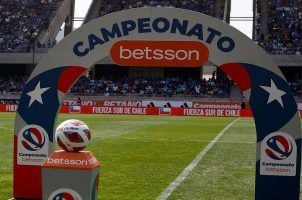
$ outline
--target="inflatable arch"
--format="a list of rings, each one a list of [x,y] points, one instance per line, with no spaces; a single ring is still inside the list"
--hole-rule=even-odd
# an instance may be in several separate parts
[[[172,8],[136,8],[110,14],[94,20],[73,32],[56,45],[37,66],[28,80],[23,90],[16,116],[14,132],[14,198],[41,198],[41,165],[55,148],[54,141],[54,125],[63,97],[84,71],[88,69],[95,63],[111,54],[112,59],[118,64],[157,65],[166,66],[170,65],[179,66],[201,66],[207,59],[218,66],[230,76],[238,85],[249,102],[254,115],[257,134],[256,167],[256,178],[255,199],[298,199],[300,190],[301,134],[299,117],[295,100],[287,83],[281,72],[264,50],[243,34],[229,25],[212,17],[188,10]],[[39,142],[33,145],[32,136],[37,137]],[[152,52],[151,47],[160,50]]]

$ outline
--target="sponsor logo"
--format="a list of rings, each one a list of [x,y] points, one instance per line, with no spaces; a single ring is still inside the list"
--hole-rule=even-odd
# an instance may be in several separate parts
[[[23,137],[22,144],[24,148],[30,151],[35,151],[39,150],[44,146],[45,142],[45,137],[44,135],[39,129],[35,128],[29,128],[24,131],[23,131],[22,135]]]
[[[49,196],[48,200],[82,200],[81,196],[75,191],[71,189],[65,188],[61,188],[63,189],[59,189],[55,191]]]
[[[192,23],[187,20],[179,19],[175,18],[171,19],[159,16],[155,18],[138,18],[134,20],[126,20],[112,24],[107,27],[100,27],[98,32],[88,34],[86,38],[81,41],[77,41],[73,46],[73,52],[76,56],[80,57],[87,56],[90,52],[107,43],[113,40],[135,34],[148,34],[152,33],[157,34],[174,34],[186,36],[189,38],[196,38],[200,41],[209,44],[215,43],[214,44],[220,52],[229,52],[233,51],[236,46],[235,41],[230,37],[216,29],[199,23]]]
[[[181,67],[185,66],[190,67],[199,67],[203,64],[208,60],[209,52],[206,46],[200,42],[194,41],[129,41],[123,40],[115,43],[112,47],[110,53],[112,60],[117,64],[124,66],[152,66]]]
[[[120,107],[142,107],[142,101],[121,101],[111,100],[107,101],[95,100],[82,100],[81,106],[103,106]],[[63,103],[63,105],[68,106],[77,106],[77,101],[73,100],[65,100]],[[72,109],[77,109],[77,107],[73,107]]]
[[[104,102],[99,101],[99,105],[101,106],[105,106],[120,107],[141,107],[142,103],[141,101],[102,101]]]
[[[295,140],[287,133],[279,132],[275,132],[266,136],[263,140],[261,144],[260,170],[260,175],[286,176],[296,176],[296,167],[297,149]]]
[[[276,135],[267,140],[267,144],[268,148],[265,149],[265,151],[266,155],[275,160],[283,160],[289,157],[293,150],[292,143],[290,140],[285,137],[281,135]]]
[[[61,165],[79,166],[90,166],[90,165],[98,163],[98,160],[97,162],[96,158],[91,158],[87,160],[80,159],[76,159],[60,158],[50,158],[50,156],[47,160],[47,162],[48,164]]]
[[[211,103],[197,102],[193,102],[193,108],[199,108],[216,109],[241,109],[241,107],[239,103]]]
[[[75,100],[64,100],[63,103],[63,105],[73,106],[77,106],[80,104]],[[81,100],[81,101],[80,105],[85,106],[94,106],[96,101],[90,100]]]
[[[64,126],[63,131],[76,131],[81,130],[79,128],[75,127],[65,127]]]
[[[45,130],[41,127],[37,125],[29,125],[27,126],[26,126],[22,129],[21,130],[18,135],[18,144],[17,163],[20,165],[42,165],[47,158],[48,156],[48,135]]]

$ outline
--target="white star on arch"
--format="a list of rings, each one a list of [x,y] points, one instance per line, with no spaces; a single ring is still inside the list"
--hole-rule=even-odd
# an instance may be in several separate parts
[[[33,102],[37,101],[42,104],[43,104],[43,101],[41,95],[49,89],[51,88],[49,87],[45,88],[41,88],[40,85],[40,81],[39,81],[34,90],[31,91],[26,94],[29,96],[30,96],[30,100],[28,108],[29,107],[33,104],[31,103],[35,103]]]
[[[259,86],[267,92],[269,93],[269,97],[267,103],[267,104],[271,103],[271,102],[276,100],[282,107],[283,108],[284,106],[283,105],[282,96],[286,94],[287,93],[283,91],[278,89],[275,84],[273,80],[271,78],[271,85],[270,87],[266,86]]]

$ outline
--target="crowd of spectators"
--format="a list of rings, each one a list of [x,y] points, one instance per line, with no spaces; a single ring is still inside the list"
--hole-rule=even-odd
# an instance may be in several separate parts
[[[57,4],[63,0],[0,0],[0,52],[29,52],[34,47],[46,47],[52,44],[48,41],[47,44],[40,44],[37,39],[42,30],[47,28],[49,23],[49,19],[57,8]],[[267,0],[267,13],[266,11],[268,32],[265,36],[260,29],[257,38],[258,43],[268,52],[274,54],[302,54],[302,0]],[[98,16],[102,16],[106,14],[125,9],[140,7],[174,7],[192,10],[223,19],[224,5],[217,5],[217,1],[213,0],[124,0],[102,0]],[[257,15],[258,28],[263,16]]]
[[[268,34],[265,36],[261,30],[258,34],[258,43],[268,52],[274,54],[302,54],[302,0],[267,0],[268,5],[267,7],[268,11],[264,14],[267,16],[267,22]],[[263,20],[264,16],[258,16],[257,18],[258,28],[259,24]],[[257,2],[260,3],[260,1]]]
[[[0,0],[0,52],[29,52],[32,47],[39,47],[46,44],[40,44],[38,40],[38,36],[42,30],[47,29],[49,24],[49,20],[52,15],[57,8],[57,4],[62,0]]]
[[[0,95],[4,96],[9,93],[20,93],[27,79],[27,77],[26,76],[18,75],[8,75],[10,76],[4,75],[0,75]]]
[[[297,98],[301,98],[302,96],[302,79],[296,79],[294,80],[289,82],[289,85],[292,91],[294,96]]]
[[[170,97],[175,96],[184,96],[217,97],[228,97],[230,89],[231,82],[229,79],[219,80],[212,78],[208,80],[201,80],[178,78],[151,79],[139,78],[134,79],[126,77],[120,78],[106,78],[94,79],[87,77],[81,77],[74,85],[71,89],[70,92],[74,94],[85,95],[119,96],[121,95],[125,96],[129,95],[150,96]],[[23,76],[0,76],[0,97],[10,93],[20,93],[25,83],[27,78]]]
[[[109,0],[102,0],[102,1],[98,15],[98,16],[102,16],[107,14],[110,13],[126,9],[141,7],[173,7],[186,9],[195,11],[199,12],[215,17],[216,15],[215,0],[117,0],[113,1]],[[224,7],[220,7],[220,9],[224,10]],[[222,17],[224,16],[219,16]]]
[[[95,79],[83,76],[74,84],[70,91],[70,93],[87,96],[91,95],[102,96],[122,96],[133,95],[140,96],[163,97],[191,96],[200,97],[229,97],[230,93],[230,88],[233,83],[226,77],[223,79],[211,78],[207,80],[205,79],[200,80],[189,78],[187,79],[178,77],[178,78],[169,77],[161,79],[141,78],[130,78],[126,77],[118,78],[105,78]],[[11,94],[12,93],[20,93],[27,80],[27,76],[16,75],[8,76],[0,75],[0,98]],[[288,82],[291,88],[293,93],[296,98],[302,98],[302,79],[296,78]]]
[[[167,97],[178,96],[193,96],[228,97],[231,83],[229,79],[221,80],[212,79],[206,80],[205,79],[201,80],[179,78],[169,77],[161,79],[141,78],[136,78],[136,79],[125,77],[118,79],[110,78],[92,79],[88,77],[83,77],[71,88],[71,93],[96,94],[108,96],[117,95],[130,95],[153,96]]]
[[[38,41],[38,37],[42,30],[47,29],[49,24],[49,20],[57,8],[57,4],[63,0],[0,0],[0,52],[10,53],[17,52],[30,52],[34,48],[47,47],[51,47],[52,43],[51,41],[46,42],[46,44],[42,44]],[[223,18],[224,6],[217,6],[215,0],[128,0],[117,0],[113,1],[109,0],[102,0],[98,16],[100,16],[113,12],[136,7],[156,7],[160,6],[169,7],[177,7],[197,11],[214,17]],[[216,8],[221,10],[217,12]]]

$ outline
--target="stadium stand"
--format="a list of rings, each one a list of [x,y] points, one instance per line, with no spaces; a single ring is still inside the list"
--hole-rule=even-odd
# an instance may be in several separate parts
[[[83,76],[77,82],[71,89],[71,93],[75,95],[86,96],[92,95],[100,96],[98,95],[111,96],[124,96],[135,95],[153,97],[151,96],[160,97],[187,96],[204,97],[229,97],[231,82],[229,79],[220,80],[213,78],[206,80],[198,80],[190,78],[185,80],[186,79],[178,77],[176,78],[155,79],[139,78],[127,78],[129,77],[115,78],[111,77],[107,78],[95,79]],[[27,77],[25,76],[16,75],[7,77],[0,76],[0,93],[2,97],[10,93],[20,93],[26,81]]]
[[[293,0],[254,0],[254,39],[266,52],[270,53],[272,58],[279,67],[285,76],[298,102],[301,102],[302,69],[301,71],[302,63],[302,21],[302,0],[295,1]]]
[[[167,1],[159,0],[145,0],[139,1],[135,0],[127,1],[123,0],[113,1],[107,0],[103,0],[99,12],[98,16],[102,16],[109,13],[126,9],[140,7],[175,7],[192,10],[203,13],[215,17],[215,1],[213,0],[203,0],[199,1],[195,0],[184,0],[186,1],[174,0]]]
[[[30,73],[37,62],[43,58],[49,47],[55,44],[54,38],[64,21],[70,28],[72,21],[74,0],[0,0],[0,64],[2,71],[0,79],[0,90],[1,96],[12,97],[18,97],[26,78]],[[105,69],[107,65],[112,68],[113,64],[111,59],[105,61],[100,61],[91,69],[95,71],[90,78],[81,78],[77,84],[71,89],[72,94],[83,93],[87,95],[124,95],[128,94],[132,95],[151,97],[161,96],[166,97],[192,96],[205,97],[227,97],[242,98],[241,93],[225,77],[220,75],[208,81],[201,80],[203,70],[191,72],[198,77],[184,77],[175,70],[171,69],[169,73],[162,69],[137,69],[125,67],[118,72],[120,76],[107,78]],[[289,81],[295,95],[301,98],[302,58],[301,54],[302,40],[301,30],[302,6],[301,1],[285,0],[254,0],[255,8],[255,15],[254,38],[267,52],[272,53],[272,57],[282,70]],[[91,6],[85,19],[85,23],[95,18],[106,14],[124,9],[139,7],[156,7],[161,6],[183,8],[201,12],[228,22],[230,13],[230,0],[171,0],[167,1],[159,0],[118,0],[114,1],[106,0],[93,0]],[[15,76],[5,74],[5,66],[22,72]],[[146,78],[145,74],[152,74]]]
[[[173,7],[187,9],[192,10],[206,14],[226,21],[228,15],[225,8],[225,0],[183,0],[185,1],[177,0],[170,0],[166,1],[162,0],[132,0],[128,1],[124,0],[118,0],[114,1],[106,0],[100,1],[93,1],[92,5],[85,20],[85,23],[95,18],[114,12],[126,9],[140,7]]]
[[[87,77],[82,77],[73,87],[71,90],[71,93],[90,94],[95,94],[108,96],[125,95],[134,95],[147,96],[151,97],[154,96],[159,97],[185,96],[214,97],[229,97],[229,93],[231,82],[229,79],[222,80],[218,80],[214,78],[207,80],[186,79],[178,77],[168,77],[164,79],[155,79],[139,78],[135,79],[126,77],[118,78],[102,78],[98,80]]]
[[[242,97],[238,92],[237,86],[236,88],[229,79],[219,80],[215,79],[215,77],[208,80],[202,79],[204,80],[189,79],[185,80],[181,78],[149,79],[140,78],[136,79],[132,79],[127,77],[119,78],[119,79],[111,77],[108,78],[94,79],[82,76],[78,81],[71,89],[71,94],[75,96],[123,96],[125,97],[130,96],[161,97],[203,97],[229,98],[231,94],[231,90],[236,90],[237,95],[231,97],[235,98]],[[27,79],[27,76],[15,75],[10,76],[0,76],[0,92],[1,98],[11,98],[13,99],[19,96],[22,89]],[[302,96],[302,79],[296,78],[288,82],[295,97],[300,99]],[[0,103],[7,103],[11,100],[5,101],[3,99]]]
[[[260,1],[258,0],[257,3],[258,7],[258,11],[263,14],[257,14],[256,25],[257,38],[256,39],[260,45],[268,52],[272,54],[295,54],[300,55],[302,51],[302,1],[284,0],[274,0]]]
[[[33,46],[36,48],[45,47],[50,48],[53,44],[52,40],[48,40],[47,43],[41,43],[38,39],[39,34],[44,30],[48,29],[50,18],[52,17],[59,6],[58,5],[62,0],[24,0],[20,1],[12,0],[0,0],[0,24],[1,22],[0,31],[0,52],[29,52]]]
[[[238,94],[232,97],[238,98],[242,96],[238,92],[237,88],[233,85],[232,81],[227,78],[223,79],[217,79],[213,77],[208,80],[199,80],[190,78],[186,79],[178,77],[169,77],[162,79],[134,78],[125,77],[119,78],[108,77],[108,78],[103,77],[99,79],[94,79],[83,75],[71,89],[70,92],[76,96],[121,96],[132,96],[161,97],[213,97],[226,98],[230,97],[231,90],[237,90],[233,93],[238,93]],[[9,94],[20,94],[21,91],[27,79],[27,76],[15,75],[9,76],[0,76],[0,91],[1,97],[12,96]],[[302,79],[296,78],[288,82],[295,97],[300,98],[302,95]]]
[[[25,76],[16,75],[12,75],[10,76],[0,76],[0,93],[5,95],[7,93],[14,93],[21,92],[21,90],[23,87],[26,81],[27,77]]]

